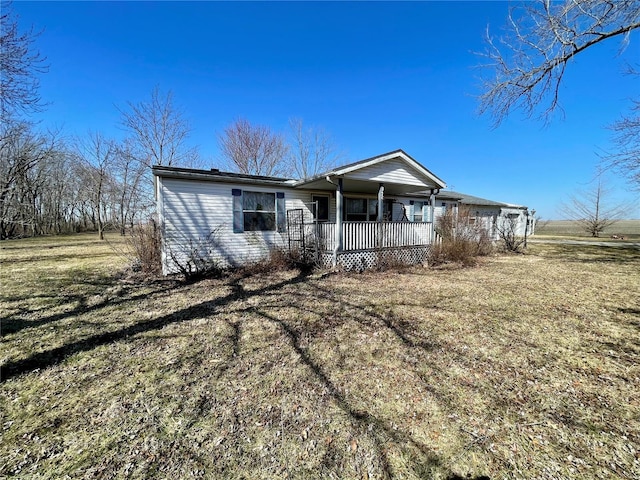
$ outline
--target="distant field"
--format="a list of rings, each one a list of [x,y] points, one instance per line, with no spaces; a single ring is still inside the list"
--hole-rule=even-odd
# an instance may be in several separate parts
[[[589,237],[580,227],[577,222],[570,220],[549,220],[539,222],[536,228],[536,235],[551,236],[560,236]],[[621,235],[630,240],[640,240],[640,219],[622,220],[613,225],[605,230],[600,238],[608,238],[612,235]]]

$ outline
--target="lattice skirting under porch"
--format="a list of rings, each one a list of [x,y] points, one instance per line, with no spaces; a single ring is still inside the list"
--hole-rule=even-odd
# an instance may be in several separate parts
[[[359,271],[391,265],[413,265],[426,263],[431,246],[414,246],[410,247],[399,247],[386,249],[368,250],[349,251],[337,253],[337,267],[346,271],[355,270]],[[333,267],[333,254],[328,252],[320,253],[319,262],[322,267],[329,268]]]

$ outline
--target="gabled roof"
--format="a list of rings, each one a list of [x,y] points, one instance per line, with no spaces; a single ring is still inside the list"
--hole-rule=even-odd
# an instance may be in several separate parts
[[[526,209],[526,206],[519,205],[500,202],[462,193],[451,191],[442,191],[435,196],[441,199],[451,199],[458,200],[460,204],[468,205],[487,206],[497,206],[507,208]]]
[[[435,188],[446,188],[446,183],[414,159],[401,149],[394,151],[345,165],[337,167],[327,172],[319,174],[307,179],[303,179],[295,182],[295,187],[302,187],[328,177],[342,177],[378,164],[392,160],[399,160],[405,164],[419,175],[424,176],[437,186]]]
[[[385,183],[390,193],[406,193],[407,190],[420,188],[445,188],[444,182],[402,150],[390,152],[336,168],[308,179],[298,180],[276,177],[243,174],[219,171],[218,169],[204,170],[163,166],[153,166],[152,171],[155,176],[216,182],[227,182],[266,185],[278,185],[299,188],[322,189],[336,189],[325,179],[330,178],[345,178],[345,189],[368,191],[374,184],[377,191],[377,182]],[[385,162],[389,162],[389,166],[375,167]]]

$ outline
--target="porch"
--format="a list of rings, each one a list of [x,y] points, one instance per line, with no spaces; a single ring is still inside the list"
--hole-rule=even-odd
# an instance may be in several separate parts
[[[306,258],[313,258],[315,262],[327,268],[338,267],[347,270],[363,270],[390,264],[418,264],[427,261],[431,244],[440,242],[439,236],[432,228],[431,222],[371,222],[349,221],[342,223],[341,235],[338,229],[338,224],[325,222],[303,223],[297,226],[289,224],[289,248],[303,253]]]
[[[370,222],[344,221],[342,225],[342,245],[339,251],[343,252],[382,249],[386,249],[423,246],[429,245],[434,242],[435,233],[431,227],[431,222]],[[306,226],[309,243],[308,247],[315,249],[320,252],[335,252],[337,237],[336,233],[337,223],[324,223],[316,223]]]

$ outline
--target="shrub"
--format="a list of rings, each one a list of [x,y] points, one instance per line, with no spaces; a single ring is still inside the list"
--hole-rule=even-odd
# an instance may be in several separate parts
[[[270,250],[268,257],[264,259],[245,266],[239,269],[244,276],[258,275],[275,271],[283,271],[296,269],[306,273],[310,271],[316,266],[310,260],[299,252],[294,250],[292,251],[282,248],[275,247]]]
[[[499,220],[497,228],[499,243],[502,249],[507,252],[520,253],[525,245],[525,238],[517,235],[517,219],[513,217],[503,216]]]
[[[457,209],[448,209],[436,222],[436,231],[441,238],[441,242],[432,246],[428,262],[429,265],[437,265],[449,262],[470,266],[475,265],[478,257],[490,254],[494,249],[486,225],[478,218],[473,216],[467,207],[461,207]]]
[[[217,230],[214,230],[205,235],[194,239],[186,238],[175,246],[168,249],[167,254],[175,267],[183,276],[186,281],[194,281],[204,278],[221,276],[224,270],[220,264],[213,255],[217,245],[217,240],[216,238]]]
[[[158,275],[161,271],[161,238],[160,231],[155,220],[151,219],[148,223],[134,225],[131,230],[131,234],[127,241],[129,249],[129,256],[131,260],[132,269],[137,272],[141,272],[147,275]]]

